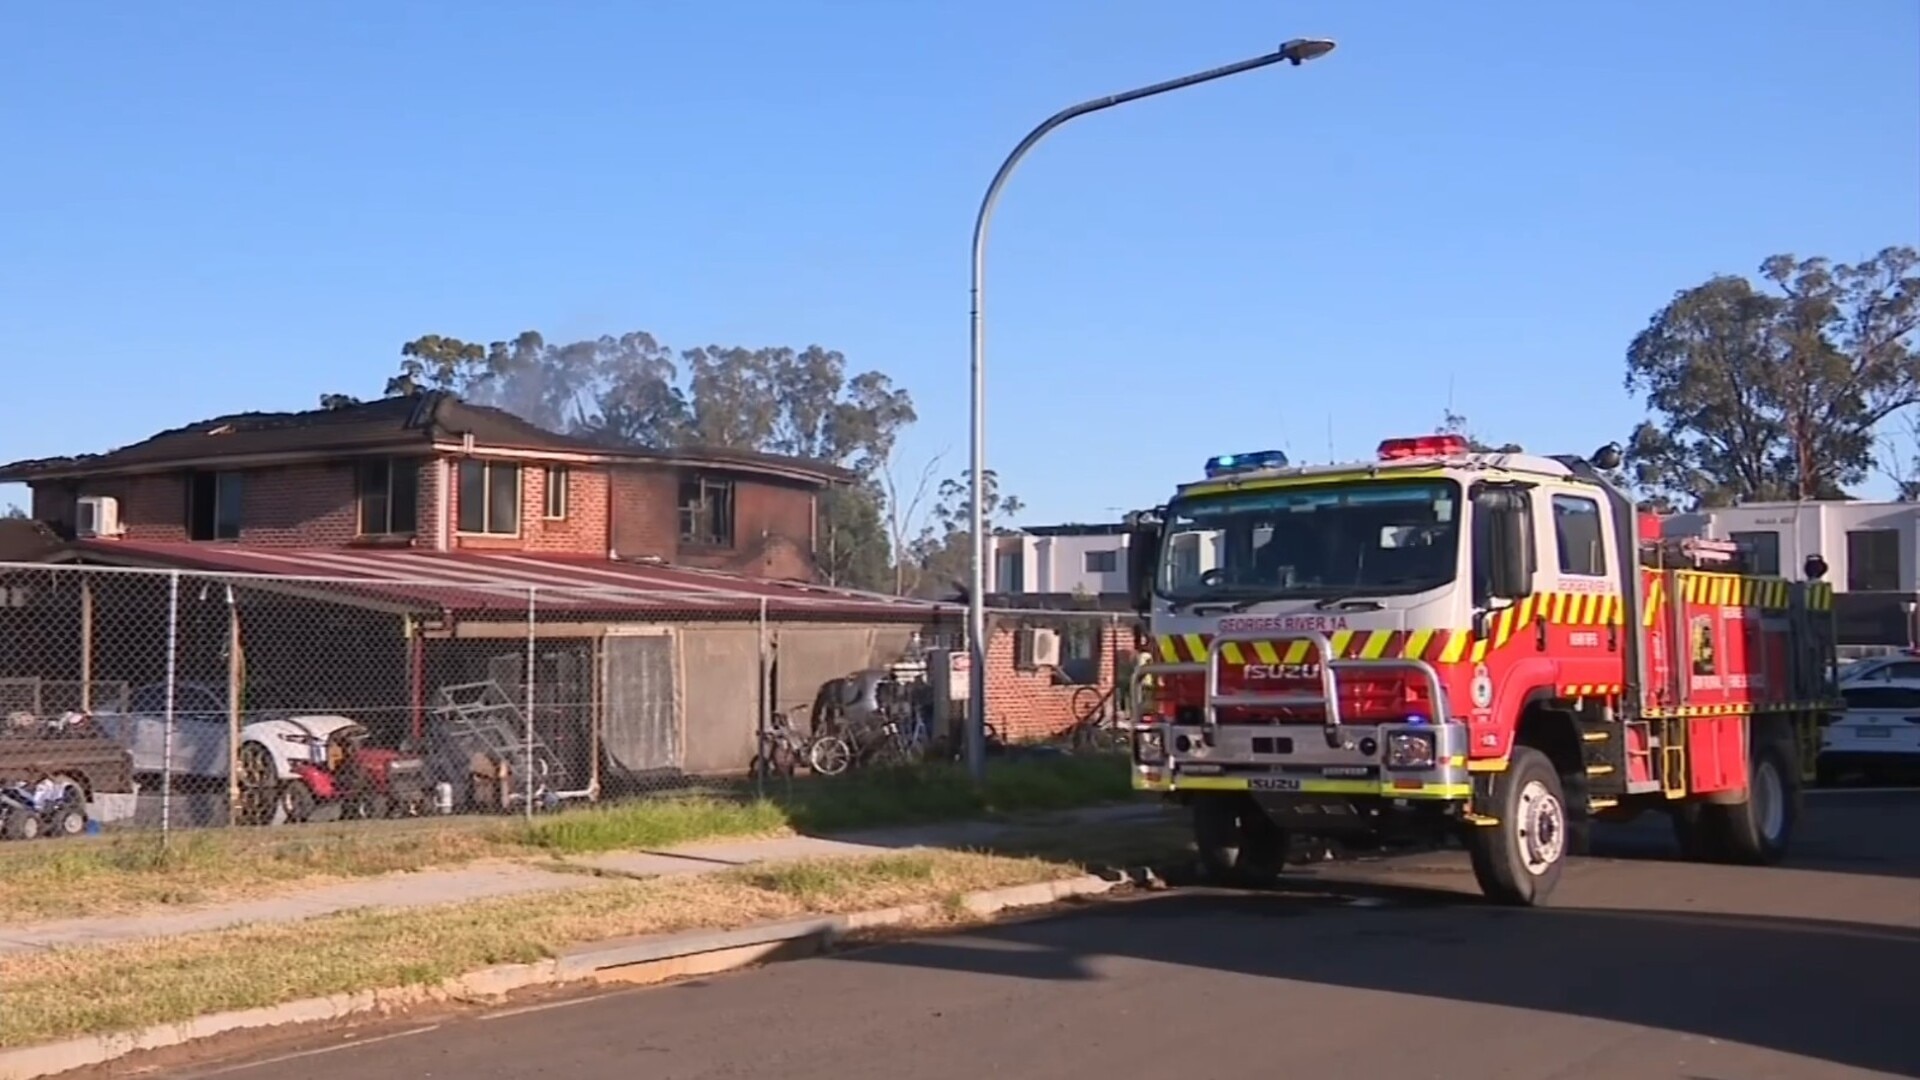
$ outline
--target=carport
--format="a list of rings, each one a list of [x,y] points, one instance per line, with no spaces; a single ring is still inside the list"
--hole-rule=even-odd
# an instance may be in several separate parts
[[[0,570],[12,582],[32,578],[28,602],[1,614],[15,640],[0,646],[0,675],[140,686],[170,679],[226,689],[234,715],[277,708],[344,713],[363,720],[383,740],[419,739],[448,709],[447,689],[491,685],[532,723],[568,775],[555,785],[594,798],[607,791],[745,770],[756,749],[756,732],[771,710],[804,708],[826,680],[896,659],[916,633],[928,638],[958,629],[960,610],[950,605],[644,562],[495,552],[420,552],[407,549],[294,549],[100,540],[71,544],[32,570]]]

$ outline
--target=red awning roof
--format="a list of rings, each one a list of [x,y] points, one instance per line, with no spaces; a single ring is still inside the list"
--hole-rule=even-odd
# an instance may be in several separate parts
[[[450,552],[368,549],[288,549],[215,544],[97,540],[75,543],[70,550],[82,560],[220,574],[256,575],[312,586],[304,591],[325,593],[328,583],[340,589],[342,602],[369,601],[432,610],[505,615],[527,611],[530,593],[538,611],[582,617],[601,613],[691,618],[758,614],[763,601],[769,614],[811,618],[924,619],[956,609],[919,600],[675,566],[584,557],[497,552]]]

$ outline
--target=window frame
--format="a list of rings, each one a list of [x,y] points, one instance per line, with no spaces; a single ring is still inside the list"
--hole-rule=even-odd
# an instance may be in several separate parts
[[[1599,499],[1583,494],[1556,491],[1552,493],[1549,504],[1554,533],[1558,571],[1563,576],[1603,579],[1609,576],[1611,567],[1606,548],[1607,529],[1604,510]],[[1562,525],[1564,517],[1585,516],[1586,509],[1563,511],[1563,503],[1581,504],[1591,509],[1595,531],[1591,556],[1582,566],[1591,568],[1570,568],[1568,536]]]
[[[189,542],[202,543],[240,541],[245,532],[245,475],[243,470],[228,469],[224,470],[190,470],[187,475],[184,531]],[[200,488],[203,480],[210,480],[213,504],[210,521],[210,535],[197,535],[201,504]],[[224,528],[229,522],[228,515],[223,512],[231,508],[230,533]]]
[[[419,530],[419,463],[417,459],[382,456],[362,459],[355,463],[356,536],[369,538],[415,536]],[[368,480],[376,468],[383,474],[384,490],[379,496],[386,527],[382,529],[370,529],[367,510],[369,497]],[[396,527],[395,480],[402,475],[410,488],[411,520],[407,520],[404,528]]]
[[[1750,530],[1733,530],[1728,533],[1728,540],[1749,552],[1749,571],[1757,575],[1775,577],[1781,576],[1781,533],[1774,529],[1754,529]],[[1766,546],[1756,541],[1764,537],[1770,544],[1770,557],[1771,569],[1766,568],[1758,559],[1761,549]]]
[[[1846,530],[1846,590],[1850,592],[1901,592],[1901,530],[1897,528],[1870,527]],[[1857,558],[1856,540],[1879,542],[1881,537],[1890,537],[1891,557],[1890,576],[1883,587],[1876,587],[1873,580],[1863,576],[1862,564],[1873,560]]]
[[[454,524],[457,535],[471,537],[513,538],[522,535],[522,525],[525,475],[521,462],[481,458],[465,458],[458,461],[455,471],[456,511]],[[512,469],[514,476],[512,505],[513,511],[512,529],[495,529],[495,470]],[[466,497],[466,471],[470,466],[481,470],[483,499],[478,530],[467,528],[466,514],[470,505]]]
[[[733,480],[699,473],[688,473],[679,478],[676,502],[676,529],[680,545],[707,550],[734,550],[737,545],[737,485]],[[712,520],[714,514],[710,500],[715,491],[724,493],[724,535],[713,535]],[[705,518],[706,530],[689,529],[690,522]],[[696,492],[695,501],[688,501],[689,488]]]
[[[550,464],[543,467],[543,520],[550,521],[566,520],[570,509],[570,471],[568,466]],[[558,495],[558,505],[556,510],[556,491]]]
[[[1091,549],[1083,552],[1083,563],[1082,572],[1089,574],[1109,574],[1119,572],[1119,552],[1114,549]],[[1093,565],[1096,558],[1107,564],[1103,566]]]

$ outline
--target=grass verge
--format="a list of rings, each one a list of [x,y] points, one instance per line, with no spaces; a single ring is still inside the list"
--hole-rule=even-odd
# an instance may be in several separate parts
[[[825,832],[1066,809],[1130,798],[1125,759],[1109,756],[1063,756],[993,763],[985,787],[976,790],[960,767],[945,764],[851,774],[830,780],[797,782],[771,799],[663,798],[558,813],[532,821],[475,817],[176,833],[166,849],[154,834],[125,834],[108,838],[0,844],[0,908],[7,923],[72,918],[207,904],[400,871],[456,866],[488,858],[522,859],[669,847],[706,840]]]
[[[98,947],[0,956],[0,987],[13,988],[0,1015],[0,1048],[29,1045],[89,1034],[127,1031],[212,1013],[355,991],[425,985],[498,964],[531,962],[584,942],[689,929],[730,927],[811,913],[830,914],[913,904],[937,904],[929,924],[962,919],[958,898],[970,891],[1073,877],[1083,869],[1073,860],[944,851],[908,852],[747,868],[707,876],[620,882],[559,895],[505,899],[431,909],[343,914],[290,925],[270,925]]]

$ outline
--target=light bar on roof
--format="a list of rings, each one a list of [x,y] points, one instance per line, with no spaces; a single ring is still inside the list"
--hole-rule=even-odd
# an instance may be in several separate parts
[[[1258,452],[1218,455],[1211,458],[1206,462],[1206,474],[1209,478],[1262,469],[1287,467],[1289,461],[1285,453],[1279,450],[1267,450]]]
[[[1382,460],[1455,456],[1467,454],[1470,448],[1466,437],[1456,434],[1437,434],[1384,440],[1378,446],[1378,457]]]

